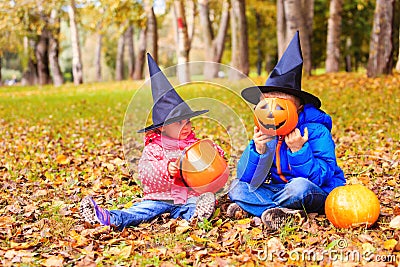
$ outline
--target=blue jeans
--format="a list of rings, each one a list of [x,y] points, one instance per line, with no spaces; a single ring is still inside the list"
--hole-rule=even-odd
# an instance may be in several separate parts
[[[232,182],[229,194],[230,199],[239,205],[242,209],[255,216],[261,217],[261,214],[268,209],[277,207],[281,207],[299,210],[306,210],[306,212],[313,212],[324,213],[324,207],[327,194],[315,184],[304,178],[295,178],[284,184],[262,184],[256,189],[250,188],[250,184],[237,179]]]
[[[161,215],[165,213],[170,213],[170,217],[175,218],[180,217],[188,221],[193,215],[196,207],[196,198],[189,198],[186,204],[182,205],[177,205],[166,201],[156,200],[144,200],[140,202],[133,204],[130,208],[121,210],[110,210],[110,223],[118,227],[118,230],[122,231],[125,227],[132,226],[136,226],[143,222],[148,222]]]

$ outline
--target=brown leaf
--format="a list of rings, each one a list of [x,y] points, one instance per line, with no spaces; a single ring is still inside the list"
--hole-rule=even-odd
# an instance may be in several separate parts
[[[50,267],[58,267],[63,265],[64,259],[62,256],[55,256],[53,255],[48,258],[43,262],[42,263],[43,266]]]
[[[94,260],[94,253],[90,254],[88,254],[83,258],[79,261],[78,261],[76,266],[79,267],[96,267],[97,265],[95,261]]]
[[[393,252],[399,252],[400,250],[400,241],[399,239],[393,249]]]

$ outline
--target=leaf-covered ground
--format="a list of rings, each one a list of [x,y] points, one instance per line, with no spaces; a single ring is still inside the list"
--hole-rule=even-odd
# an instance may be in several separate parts
[[[141,189],[132,177],[136,176],[135,170],[130,170],[125,161],[122,140],[123,120],[132,95],[141,84],[132,82],[94,84],[77,87],[67,85],[59,88],[47,87],[0,87],[0,176],[1,180],[0,207],[0,261],[3,266],[242,266],[309,266],[396,266],[400,259],[399,231],[389,226],[389,222],[400,213],[399,187],[400,129],[400,74],[368,80],[363,74],[334,74],[303,78],[303,88],[321,98],[324,110],[331,114],[334,123],[333,134],[337,147],[337,157],[349,184],[362,183],[375,192],[381,203],[381,215],[373,228],[337,229],[323,216],[310,214],[308,221],[298,226],[289,222],[280,232],[272,233],[265,231],[257,218],[229,219],[224,215],[229,201],[223,195],[219,200],[219,207],[212,220],[201,223],[173,220],[163,217],[152,222],[118,232],[108,227],[86,225],[79,216],[79,202],[85,195],[91,195],[106,208],[124,208],[141,199]],[[205,124],[197,128],[202,137],[210,137],[227,149],[233,159],[237,158],[244,146],[230,148],[228,139],[221,135],[219,127]],[[228,98],[233,109],[240,113],[243,104]],[[243,118],[250,129],[253,120],[246,109]],[[213,97],[226,98],[225,92],[213,91]],[[256,83],[263,84],[266,77],[258,79]],[[231,125],[233,131],[241,131],[235,125]],[[234,174],[234,160],[230,163]],[[138,147],[137,158],[141,154]]]

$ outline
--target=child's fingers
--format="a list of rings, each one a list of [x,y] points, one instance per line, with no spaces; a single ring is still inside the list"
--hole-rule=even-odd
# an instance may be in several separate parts
[[[306,126],[304,129],[304,134],[303,138],[306,142],[308,139],[308,129]]]

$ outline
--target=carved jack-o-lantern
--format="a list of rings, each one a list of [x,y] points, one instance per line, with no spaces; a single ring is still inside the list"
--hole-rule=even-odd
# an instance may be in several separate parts
[[[284,136],[291,132],[296,126],[298,121],[298,117],[297,110],[295,104],[291,101],[287,99],[275,98],[265,98],[260,101],[256,106],[254,112],[254,119],[255,123],[260,129],[264,133],[271,136],[274,135]]]

